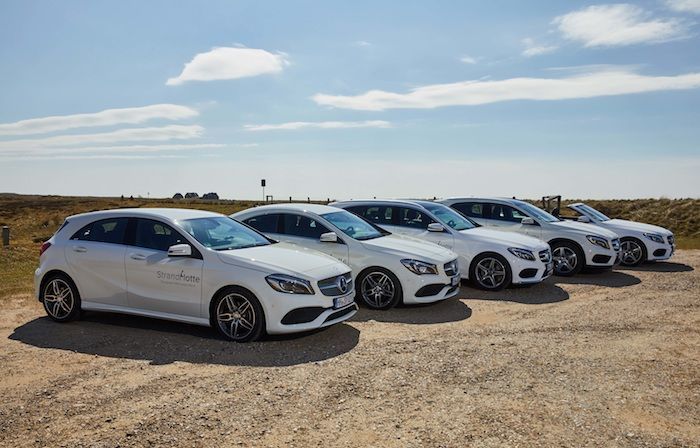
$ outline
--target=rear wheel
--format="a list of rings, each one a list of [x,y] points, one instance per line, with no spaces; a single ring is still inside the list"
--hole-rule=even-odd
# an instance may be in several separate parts
[[[554,274],[558,276],[572,276],[577,274],[583,269],[585,262],[585,257],[581,249],[576,244],[565,241],[560,241],[551,244],[553,260],[554,262]]]
[[[50,318],[57,322],[67,322],[76,319],[80,313],[80,297],[77,289],[71,279],[65,275],[57,274],[51,276],[45,281],[41,291],[41,297],[45,310]]]
[[[644,245],[638,240],[634,238],[623,238],[620,245],[621,253],[621,263],[622,265],[631,267],[640,265],[646,258],[646,251]]]
[[[506,259],[500,255],[495,253],[485,253],[477,256],[472,262],[470,268],[470,277],[474,285],[478,288],[483,290],[496,291],[504,289],[511,284],[512,278],[511,269]]]
[[[241,288],[232,287],[221,292],[212,304],[212,324],[223,337],[236,342],[248,342],[260,339],[264,332],[265,322],[263,309],[256,297],[248,291]]]
[[[356,297],[362,303],[371,309],[384,310],[394,307],[401,301],[402,295],[402,289],[398,278],[391,272],[383,268],[373,267],[364,271],[358,276],[357,283],[358,287]]]

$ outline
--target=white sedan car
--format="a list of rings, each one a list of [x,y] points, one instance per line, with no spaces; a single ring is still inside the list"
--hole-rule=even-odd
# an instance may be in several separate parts
[[[459,255],[459,263],[466,270],[469,279],[479,288],[487,290],[500,290],[512,284],[532,284],[540,282],[552,274],[551,252],[548,244],[538,239],[513,233],[500,232],[483,228],[443,204],[427,201],[385,200],[356,200],[334,203],[335,206],[348,210],[381,227],[393,232],[426,240],[451,249]]]
[[[332,255],[350,266],[356,276],[357,298],[369,307],[375,309],[388,309],[401,302],[409,304],[434,302],[455,296],[459,291],[460,277],[456,254],[449,250],[433,244],[410,238],[392,235],[344,210],[324,205],[306,204],[281,204],[257,207],[231,215],[272,238],[297,244]]]
[[[675,241],[673,233],[665,228],[648,224],[619,219],[612,219],[592,207],[582,203],[575,203],[567,207],[577,213],[579,222],[591,223],[614,232],[620,236],[621,256],[621,264],[627,266],[636,266],[645,261],[667,260],[672,256],[675,250]]]
[[[264,333],[284,333],[309,330],[328,326],[345,320],[357,313],[350,268],[332,257],[293,246],[274,242],[252,229],[226,216],[205,211],[174,209],[121,209],[88,213],[69,217],[52,238],[42,245],[39,268],[35,272],[36,294],[51,319],[62,322],[77,318],[82,310],[106,311],[139,315],[214,327],[226,338],[240,342],[256,340]]]
[[[609,230],[589,224],[562,220],[541,209],[526,202],[515,199],[499,198],[450,198],[440,202],[453,208],[480,224],[494,229],[520,233],[538,238],[548,242],[551,247],[554,261],[555,274],[561,276],[572,276],[581,271],[584,266],[593,267],[610,268],[620,261],[620,241],[617,234]]]

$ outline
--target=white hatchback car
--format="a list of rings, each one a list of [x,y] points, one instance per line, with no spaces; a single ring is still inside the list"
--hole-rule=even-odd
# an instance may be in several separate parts
[[[252,229],[226,216],[204,211],[177,209],[121,209],[87,213],[69,217],[57,232],[41,248],[40,264],[35,273],[36,294],[51,319],[61,322],[77,318],[81,310],[106,311],[139,315],[214,327],[226,338],[241,342],[258,339],[263,333],[288,333],[325,327],[348,319],[357,312],[350,268],[332,257],[298,247],[274,242]]]
[[[512,284],[536,284],[551,275],[553,268],[550,249],[548,244],[535,238],[513,233],[500,232],[482,227],[446,206],[438,203],[427,201],[389,200],[356,200],[335,203],[333,205],[350,211],[379,226],[392,232],[426,240],[451,249],[459,255],[459,262],[475,286],[487,290],[500,290]]]
[[[297,244],[332,255],[352,267],[356,280],[357,298],[369,307],[375,309],[388,309],[401,302],[408,304],[436,302],[454,296],[459,292],[460,274],[455,253],[437,245],[410,238],[393,235],[342,209],[323,205],[309,204],[279,204],[253,208],[231,215],[272,238]]]
[[[599,211],[583,203],[574,203],[567,207],[576,213],[579,222],[591,223],[614,232],[620,236],[621,258],[621,264],[627,266],[636,266],[646,261],[668,260],[675,251],[675,241],[673,233],[669,230],[659,226],[619,219],[611,219]]]
[[[532,236],[548,242],[552,250],[555,274],[561,276],[572,276],[581,271],[584,266],[610,268],[620,261],[620,243],[618,235],[610,230],[584,223],[564,221],[529,203],[515,199],[499,198],[452,198],[439,201],[453,208],[480,224],[494,229],[520,233]]]

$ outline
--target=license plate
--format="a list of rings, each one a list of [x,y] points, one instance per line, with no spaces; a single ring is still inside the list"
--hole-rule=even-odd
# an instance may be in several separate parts
[[[456,276],[451,278],[451,286],[456,286],[460,284],[460,280],[461,280],[460,276]]]
[[[354,302],[354,298],[352,294],[350,294],[345,296],[336,298],[334,300],[334,308],[337,309],[342,308]]]

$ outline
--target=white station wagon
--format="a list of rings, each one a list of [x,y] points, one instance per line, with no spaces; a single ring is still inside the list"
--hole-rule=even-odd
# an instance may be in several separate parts
[[[456,253],[435,244],[391,234],[345,210],[324,205],[308,204],[277,204],[253,208],[231,215],[274,239],[293,243],[329,254],[349,265],[356,277],[357,298],[367,306],[374,309],[388,309],[402,301],[407,304],[426,303],[434,302],[455,296],[459,292],[460,274]]]
[[[87,213],[69,217],[52,238],[42,245],[39,268],[35,272],[36,295],[53,321],[65,322],[77,318],[82,310],[106,311],[146,316],[214,327],[226,338],[240,342],[256,340],[266,333],[288,333],[326,327],[350,318],[357,311],[350,268],[332,257],[296,246],[275,242],[254,230],[226,216],[204,211],[177,209],[122,209]]]

